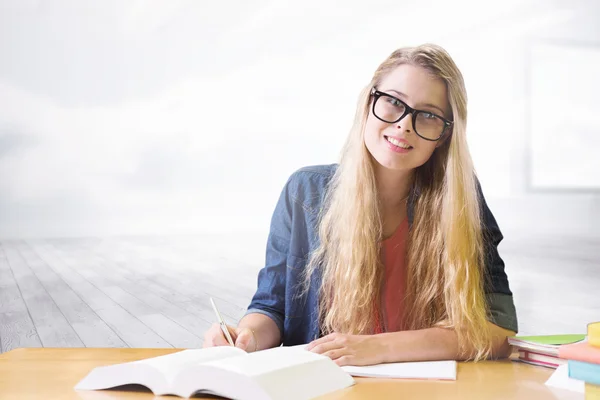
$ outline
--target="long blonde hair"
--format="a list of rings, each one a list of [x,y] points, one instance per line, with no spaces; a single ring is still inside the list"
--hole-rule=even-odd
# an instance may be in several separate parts
[[[412,48],[402,48],[395,51],[378,67],[370,83],[361,91],[353,126],[342,151],[340,163],[331,181],[320,216],[319,229],[320,245],[311,255],[306,271],[306,286],[317,269],[322,273],[319,301],[319,314],[322,330],[325,334],[335,332],[359,334],[372,332],[378,308],[384,269],[380,257],[382,226],[373,160],[364,143],[364,132],[371,99],[370,90],[378,85],[387,74],[401,64],[410,64],[422,67],[445,83],[454,122],[451,135],[415,173],[411,199],[414,203],[414,219],[407,241],[407,281],[404,308],[407,312],[403,324],[406,329],[422,329],[432,327],[453,328],[457,332],[461,354],[468,344],[476,349],[476,354],[468,356],[478,360],[491,354],[490,331],[487,324],[487,308],[484,291],[483,244],[475,174],[466,139],[467,99],[462,75],[448,53],[439,46],[427,44]]]

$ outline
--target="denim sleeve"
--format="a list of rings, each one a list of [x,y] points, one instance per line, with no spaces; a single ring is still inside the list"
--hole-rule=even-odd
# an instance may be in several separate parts
[[[291,176],[282,191],[272,216],[266,249],[265,266],[259,271],[257,289],[245,314],[258,313],[268,316],[274,321],[280,330],[283,339],[283,330],[285,310],[286,276],[286,262],[289,249],[292,225],[293,195],[292,190],[293,180]]]
[[[501,327],[518,333],[518,325],[516,311],[511,290],[509,286],[508,278],[505,271],[505,265],[498,251],[498,245],[503,240],[503,236],[495,219],[486,202],[479,182],[477,182],[480,205],[482,209],[482,229],[484,244],[484,258],[486,274],[486,298],[489,308],[489,320],[493,323]]]

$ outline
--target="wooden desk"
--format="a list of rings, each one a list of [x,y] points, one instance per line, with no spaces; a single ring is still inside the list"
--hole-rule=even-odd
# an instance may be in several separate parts
[[[13,350],[0,355],[0,400],[54,399],[78,399],[91,400],[128,399],[175,399],[179,397],[167,396],[155,397],[151,392],[129,391],[77,391],[73,389],[77,382],[96,366],[114,364],[167,354],[177,351],[177,349],[129,349],[109,348],[105,349],[85,348],[29,348]],[[456,399],[584,399],[584,395],[546,387],[544,383],[554,370],[504,360],[491,362],[474,363],[460,363],[458,369],[458,380],[453,382],[356,378],[357,384],[352,387],[324,396],[321,400],[348,399],[431,399],[435,398]]]

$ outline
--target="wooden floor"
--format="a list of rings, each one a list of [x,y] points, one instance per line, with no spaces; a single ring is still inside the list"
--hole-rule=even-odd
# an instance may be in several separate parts
[[[201,346],[203,333],[215,320],[208,298],[213,297],[228,323],[235,323],[243,314],[256,287],[256,275],[264,259],[264,237],[241,235],[236,237],[180,236],[129,237],[6,241],[0,242],[0,339],[2,352],[21,347],[163,347],[192,348]],[[521,239],[503,242],[500,249],[506,264],[517,307],[521,333],[584,332],[586,322],[600,320],[600,240],[543,240],[529,243]]]

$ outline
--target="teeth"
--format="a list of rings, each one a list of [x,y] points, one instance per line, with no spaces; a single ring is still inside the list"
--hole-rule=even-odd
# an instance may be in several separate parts
[[[387,137],[387,140],[391,143],[397,146],[405,149],[409,149],[411,146],[407,144],[400,142],[393,138],[389,137]]]

